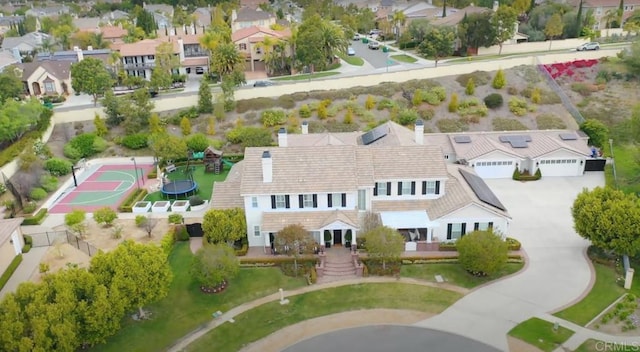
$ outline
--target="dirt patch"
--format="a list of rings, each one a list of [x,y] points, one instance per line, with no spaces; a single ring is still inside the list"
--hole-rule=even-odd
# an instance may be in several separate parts
[[[433,316],[433,314],[409,310],[375,309],[370,310],[362,310],[340,313],[312,319],[289,326],[276,332],[261,340],[257,341],[242,349],[241,351],[248,352],[261,352],[280,351],[289,346],[304,339],[331,331],[361,326],[381,324],[390,324],[409,325]]]
[[[49,266],[49,270],[48,273],[54,273],[62,269],[64,269],[69,265],[76,265],[79,267],[88,268],[91,258],[86,254],[67,243],[61,243],[51,247],[50,246],[40,262]],[[43,274],[36,270],[30,278],[30,281],[35,282],[40,282]]]
[[[542,350],[528,343],[516,338],[507,335],[507,339],[510,352],[541,352]]]

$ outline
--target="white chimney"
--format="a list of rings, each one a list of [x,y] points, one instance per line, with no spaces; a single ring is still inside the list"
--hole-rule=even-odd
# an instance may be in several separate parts
[[[182,38],[178,38],[179,53],[179,57],[181,64],[185,59],[184,42]]]
[[[282,127],[282,128],[279,129],[278,134],[278,143],[279,147],[287,147],[287,143],[288,139],[287,137],[287,133],[286,129]]]
[[[302,134],[308,134],[308,123],[307,121],[303,121],[301,126],[302,130]]]
[[[76,52],[77,56],[78,63],[79,62],[80,62],[84,59],[82,49],[78,48],[79,47],[74,47],[74,51]]]
[[[414,127],[415,133],[415,140],[416,144],[421,145],[423,145],[424,135],[424,124],[423,120],[419,119],[418,119],[415,124],[415,129]]]
[[[273,162],[269,151],[264,151],[261,158],[262,162],[262,166],[263,182],[266,183],[270,183],[272,182],[273,174]]]
[[[92,46],[88,46],[87,49],[88,51],[92,51],[93,49],[93,47]]]
[[[495,13],[498,10],[499,6],[499,1],[494,1],[493,4],[493,8],[492,8]]]

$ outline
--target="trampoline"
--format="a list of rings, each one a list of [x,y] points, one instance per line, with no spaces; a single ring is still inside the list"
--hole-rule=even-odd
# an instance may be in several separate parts
[[[163,185],[161,191],[163,195],[168,198],[173,198],[184,197],[192,195],[196,193],[198,185],[195,181],[187,179],[188,180],[178,180],[169,182]]]

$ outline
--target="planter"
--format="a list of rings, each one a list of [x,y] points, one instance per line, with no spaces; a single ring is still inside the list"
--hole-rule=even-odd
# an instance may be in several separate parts
[[[139,201],[141,202],[136,202],[132,208],[132,212],[135,213],[148,213],[152,206],[152,202],[143,201]]]
[[[351,248],[351,242],[349,241],[345,241],[345,247],[347,248]]]
[[[330,248],[331,246],[331,242],[325,242],[325,248]]]
[[[168,212],[169,209],[171,204],[169,201],[155,201],[151,209],[153,213],[164,213]]]
[[[351,248],[352,234],[352,230],[350,229],[346,231],[345,238],[345,247],[347,248]]]
[[[175,201],[171,206],[171,210],[174,212],[185,212],[189,210],[190,205],[188,201]]]
[[[206,209],[208,206],[208,200],[205,200],[204,203],[197,206],[192,206],[190,207],[190,211],[198,211]]]

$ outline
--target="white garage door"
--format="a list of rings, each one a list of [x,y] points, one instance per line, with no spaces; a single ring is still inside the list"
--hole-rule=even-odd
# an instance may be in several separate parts
[[[490,178],[511,178],[515,169],[515,165],[513,161],[503,160],[501,161],[478,161],[474,163],[474,170],[480,177],[489,179]]]
[[[581,171],[582,167],[578,159],[542,159],[539,163],[539,167],[541,171],[542,177],[549,176],[574,176],[581,175]]]

